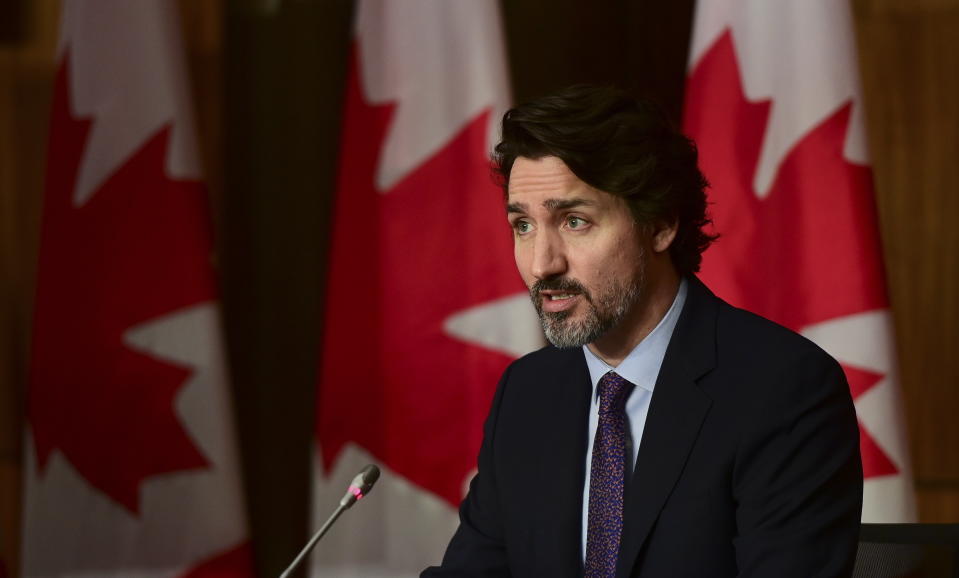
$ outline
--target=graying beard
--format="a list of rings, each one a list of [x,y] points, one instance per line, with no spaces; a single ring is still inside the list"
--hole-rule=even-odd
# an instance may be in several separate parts
[[[587,317],[580,323],[567,323],[569,312],[549,313],[540,311],[540,317],[546,338],[557,348],[572,348],[579,347],[596,339],[604,332],[595,313],[595,309],[591,306]]]
[[[646,281],[644,264],[639,273],[639,280],[635,283],[629,283],[624,287],[616,287],[621,292],[618,299],[615,292],[598,303],[594,303],[590,295],[584,292],[583,295],[589,305],[586,318],[581,324],[567,323],[570,313],[566,311],[551,313],[543,312],[540,302],[534,297],[536,288],[531,288],[531,294],[546,337],[555,347],[562,349],[580,347],[595,341],[621,322],[625,317],[630,306],[638,300]],[[577,283],[560,283],[555,284],[563,288],[582,287]],[[605,319],[601,319],[597,311],[613,310]],[[645,259],[642,250],[638,258]]]
[[[595,306],[591,300],[587,300],[589,307],[586,318],[580,323],[567,323],[570,313],[566,311],[551,313],[544,312],[538,307],[538,313],[547,339],[557,348],[575,348],[594,342],[622,321],[632,303],[638,298],[639,290],[635,285],[630,284],[622,296],[614,301],[605,301],[600,303],[600,307]],[[604,319],[600,318],[597,311],[612,309],[611,314]]]

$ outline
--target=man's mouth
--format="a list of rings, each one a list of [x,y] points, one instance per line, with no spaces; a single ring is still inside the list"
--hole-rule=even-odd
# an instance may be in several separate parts
[[[584,298],[589,302],[589,295],[584,286],[572,279],[552,279],[538,281],[530,289],[530,295],[540,313],[568,313],[580,303],[580,298]]]
[[[541,307],[544,312],[551,313],[557,313],[565,311],[573,307],[577,301],[576,298],[581,295],[578,293],[555,291],[544,291],[540,293],[542,298]]]

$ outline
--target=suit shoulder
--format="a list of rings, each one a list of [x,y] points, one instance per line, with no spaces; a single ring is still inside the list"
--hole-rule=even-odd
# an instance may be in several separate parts
[[[747,429],[763,428],[764,424],[790,422],[800,413],[811,408],[824,407],[841,408],[845,415],[854,415],[852,401],[843,370],[839,363],[815,343],[800,334],[753,313],[723,303],[717,314],[716,367],[700,384],[717,399],[726,400],[739,416],[752,416],[742,423],[752,423]]]
[[[747,356],[752,359],[765,358],[781,359],[784,363],[799,361],[815,361],[831,365],[838,364],[830,355],[814,342],[790,329],[752,312],[732,306],[721,301],[717,317],[717,341],[720,347],[725,353]]]

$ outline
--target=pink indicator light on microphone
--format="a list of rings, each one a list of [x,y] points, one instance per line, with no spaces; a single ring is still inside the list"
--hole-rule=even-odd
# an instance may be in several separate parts
[[[349,488],[349,490],[357,499],[358,500],[362,498],[363,494],[359,487],[352,485]]]

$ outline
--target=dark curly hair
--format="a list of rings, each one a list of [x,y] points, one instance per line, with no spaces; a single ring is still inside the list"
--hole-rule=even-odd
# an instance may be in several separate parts
[[[694,143],[675,129],[661,110],[650,102],[633,98],[617,88],[577,85],[513,108],[504,115],[502,123],[502,140],[495,148],[493,157],[494,169],[504,193],[508,194],[509,175],[516,157],[536,159],[552,155],[561,159],[579,179],[597,189],[626,199],[637,222],[642,226],[678,221],[677,234],[670,248],[671,261],[681,276],[699,271],[702,252],[718,237],[702,230],[711,222],[706,213],[707,204],[705,190],[708,184],[697,165],[697,150]]]

